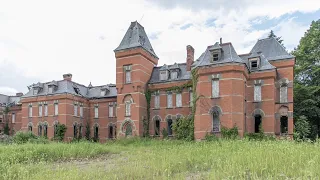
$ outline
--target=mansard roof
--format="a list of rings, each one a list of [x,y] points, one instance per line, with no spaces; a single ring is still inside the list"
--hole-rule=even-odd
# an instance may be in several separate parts
[[[113,97],[117,96],[117,92],[116,88],[114,84],[109,84],[101,86],[95,86],[87,87],[83,85],[67,80],[63,80],[59,81],[55,81],[57,85],[55,90],[51,93],[49,93],[49,85],[53,84],[52,83],[52,82],[41,83],[43,86],[42,90],[40,90],[37,94],[33,94],[33,90],[32,87],[34,86],[30,86],[30,91],[21,97],[23,98],[48,95],[65,94],[65,93],[69,94],[78,95],[83,97],[92,99],[93,98],[104,98]],[[107,87],[108,87],[109,91],[103,96],[101,96],[101,90]]]
[[[294,56],[290,55],[280,43],[273,37],[269,38],[267,38],[258,40],[250,52],[252,54],[257,53],[261,53],[264,55],[265,59],[269,61],[276,60],[285,59],[294,58]]]
[[[190,80],[191,78],[191,72],[189,71],[187,71],[186,67],[187,67],[186,63],[176,63],[172,65],[166,65],[155,67],[154,68],[151,77],[149,81],[150,84],[154,84],[158,83],[169,82],[177,81]],[[160,71],[163,70],[177,70],[175,69],[179,69],[179,74],[178,78],[174,79],[169,78],[166,80],[160,80]]]
[[[20,98],[21,100],[20,96],[10,96],[2,94],[0,94],[0,107],[5,106],[10,106],[15,105],[20,103]]]
[[[227,63],[233,63],[231,62],[240,63],[246,64],[247,62],[240,58],[237,54],[232,44],[229,42],[230,43],[226,43],[220,44],[216,43],[212,46],[208,46],[204,53],[194,62],[192,66],[194,67],[198,67],[211,65]],[[210,52],[211,50],[215,50],[217,49],[221,49],[221,56],[219,60],[217,61],[212,61],[212,56]]]
[[[135,22],[131,22],[131,24],[121,42],[119,46],[114,50],[115,52],[117,51],[134,48],[139,47],[141,47],[151,54],[155,57],[158,58],[152,47],[152,46],[145,31],[143,26],[141,25],[136,21]]]

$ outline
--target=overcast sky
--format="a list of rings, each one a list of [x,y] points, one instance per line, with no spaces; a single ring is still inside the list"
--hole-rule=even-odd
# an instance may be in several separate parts
[[[72,73],[74,81],[87,86],[91,80],[93,85],[99,85],[111,83],[115,83],[115,60],[113,50],[118,46],[131,22],[136,20],[144,26],[154,50],[160,59],[159,65],[185,62],[186,56],[186,45],[191,44],[195,49],[195,55],[197,59],[208,45],[212,45],[222,37],[224,42],[232,42],[238,54],[247,53],[258,39],[265,38],[270,30],[274,30],[276,35],[281,36],[287,49],[291,50],[296,47],[304,33],[308,28],[312,20],[320,19],[320,0],[314,0],[260,0],[170,0],[130,0],[124,1],[90,0],[0,0],[0,93],[9,95],[18,92],[27,93],[27,86],[33,83],[57,80],[61,80],[64,73]]]

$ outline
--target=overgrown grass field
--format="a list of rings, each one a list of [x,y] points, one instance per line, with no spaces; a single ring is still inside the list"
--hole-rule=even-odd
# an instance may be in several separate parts
[[[290,178],[309,179],[315,179],[320,177],[320,143],[298,143],[291,141],[259,141],[237,140],[223,140],[211,142],[188,142],[169,140],[155,140],[129,139],[103,144],[84,142],[65,144],[65,143],[33,144],[28,143],[19,145],[15,144],[4,145],[0,144],[0,179],[43,179],[47,180],[52,179],[286,179]]]

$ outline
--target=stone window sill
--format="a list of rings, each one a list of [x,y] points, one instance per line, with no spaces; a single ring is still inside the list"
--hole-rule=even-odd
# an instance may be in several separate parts
[[[219,96],[217,97],[211,97],[211,99],[220,99],[222,97]]]
[[[253,101],[253,103],[261,103],[263,101]]]
[[[166,107],[166,109],[173,109],[173,107]]]

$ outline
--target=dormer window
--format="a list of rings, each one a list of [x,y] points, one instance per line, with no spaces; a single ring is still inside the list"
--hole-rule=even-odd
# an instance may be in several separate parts
[[[260,58],[258,57],[254,58],[249,59],[250,65],[250,69],[258,69],[259,67],[259,62]]]
[[[160,71],[160,80],[167,80],[168,78],[168,71],[166,70],[164,71]]]
[[[171,71],[171,79],[177,79],[178,77],[178,72],[177,71],[173,71],[172,73]]]
[[[105,96],[106,95],[106,91],[105,90],[101,90],[101,92],[100,96]]]
[[[38,94],[38,88],[34,88],[33,90],[33,94],[36,95]]]
[[[53,93],[53,88],[54,87],[50,86],[48,88],[48,93]]]
[[[219,59],[219,54],[213,54],[213,61],[218,61]]]

